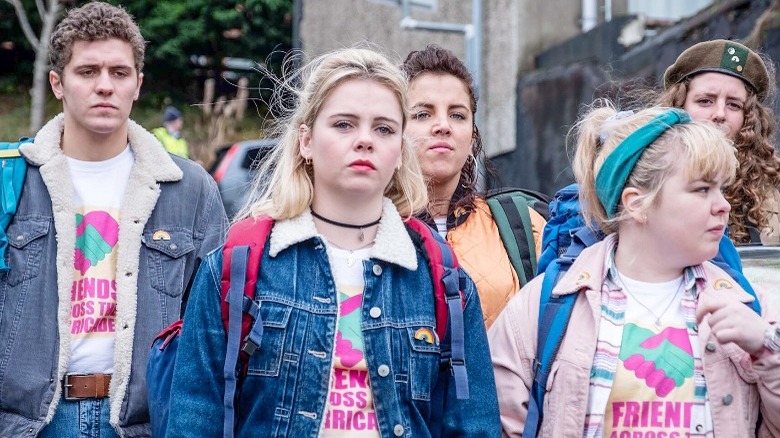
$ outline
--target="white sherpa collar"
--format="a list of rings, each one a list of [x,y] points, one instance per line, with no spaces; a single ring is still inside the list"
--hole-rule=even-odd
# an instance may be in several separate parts
[[[378,228],[375,243],[371,250],[370,257],[376,259],[395,264],[410,270],[417,270],[417,259],[415,247],[395,206],[390,199],[384,197],[382,216]],[[294,218],[279,221],[275,224],[270,237],[270,256],[274,257],[290,246],[304,241],[313,237],[324,239],[317,231],[312,217],[310,209],[306,209],[302,214]]]
[[[155,137],[141,126],[130,120],[128,124],[128,139],[134,154],[135,164],[144,172],[152,175],[155,181],[162,182],[169,182],[182,180],[183,172],[173,161],[167,152]],[[60,113],[46,124],[36,135],[34,143],[20,145],[20,150],[27,160],[34,165],[41,166],[62,153],[60,142],[64,126],[64,114]]]

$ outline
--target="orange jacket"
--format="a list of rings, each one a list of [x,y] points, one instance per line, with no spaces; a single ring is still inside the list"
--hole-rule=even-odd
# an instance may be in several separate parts
[[[475,203],[475,208],[464,222],[448,231],[447,240],[453,248],[460,263],[471,277],[476,285],[481,304],[486,327],[489,328],[501,311],[520,288],[519,281],[501,240],[498,229],[488,206],[484,200],[479,199]],[[542,216],[532,209],[529,209],[532,222],[532,229],[537,257],[541,253],[542,233],[546,222]]]

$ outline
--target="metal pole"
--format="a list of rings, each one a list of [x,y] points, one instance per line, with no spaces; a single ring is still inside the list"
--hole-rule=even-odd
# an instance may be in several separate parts
[[[586,32],[596,27],[598,20],[598,8],[597,4],[598,0],[582,0],[582,14],[581,21],[582,31]]]

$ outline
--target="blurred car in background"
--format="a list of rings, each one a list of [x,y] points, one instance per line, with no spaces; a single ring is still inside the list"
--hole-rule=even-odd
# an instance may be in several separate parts
[[[743,273],[753,286],[757,292],[765,294],[769,299],[773,299],[777,305],[780,305],[780,274],[780,246],[737,246],[743,266]]]
[[[232,218],[241,208],[249,195],[253,178],[264,159],[277,143],[276,139],[245,140],[220,149],[216,154],[217,158],[210,171],[217,184],[228,217]]]

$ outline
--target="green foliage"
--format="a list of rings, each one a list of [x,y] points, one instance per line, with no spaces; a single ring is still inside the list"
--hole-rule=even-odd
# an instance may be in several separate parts
[[[153,92],[168,93],[176,100],[185,100],[190,103],[201,100],[202,79],[216,77],[222,90],[230,88],[225,80],[221,79],[224,69],[221,65],[222,57],[237,57],[248,58],[260,63],[270,62],[269,69],[277,70],[284,54],[291,48],[292,18],[292,0],[105,0],[110,3],[122,6],[135,17],[148,44],[147,48],[144,90]],[[0,1],[0,41],[11,41],[15,47],[32,50],[23,34],[13,8],[8,2]],[[0,77],[13,77],[21,83],[30,84],[33,60],[28,57],[16,61],[11,69],[0,69]],[[33,28],[37,33],[40,28],[40,18],[33,0],[22,0]],[[250,77],[250,83],[257,84],[261,75],[256,72],[237,72]],[[205,66],[193,65],[191,58],[205,56],[209,63]],[[75,0],[68,7],[82,5],[86,0]]]

